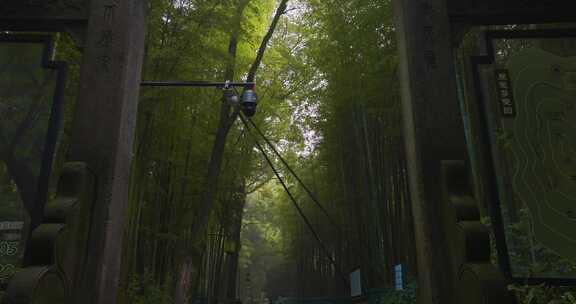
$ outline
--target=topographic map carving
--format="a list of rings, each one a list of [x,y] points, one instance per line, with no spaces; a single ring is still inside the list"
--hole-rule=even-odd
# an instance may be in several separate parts
[[[518,115],[513,119],[503,120],[503,128],[509,135],[508,149],[511,161],[511,179],[515,199],[527,207],[531,218],[534,236],[543,244],[564,258],[576,260],[576,136],[576,61],[576,57],[565,57],[537,48],[529,48],[520,52],[511,59],[507,65],[512,81]]]

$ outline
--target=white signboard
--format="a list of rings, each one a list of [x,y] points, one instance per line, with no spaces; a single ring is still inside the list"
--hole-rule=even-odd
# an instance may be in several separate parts
[[[401,264],[394,266],[395,276],[395,289],[400,291],[403,290],[404,290],[404,277],[403,268]]]
[[[351,294],[352,297],[362,296],[361,272],[360,269],[358,269],[350,274]]]

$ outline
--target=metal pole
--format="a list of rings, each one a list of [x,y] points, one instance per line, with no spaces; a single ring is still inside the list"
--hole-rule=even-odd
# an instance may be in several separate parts
[[[151,87],[216,87],[220,88],[231,87],[236,87],[253,88],[256,84],[253,82],[220,82],[198,81],[142,81],[140,86]]]

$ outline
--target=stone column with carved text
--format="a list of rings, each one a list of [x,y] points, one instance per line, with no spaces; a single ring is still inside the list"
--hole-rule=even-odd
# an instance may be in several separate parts
[[[91,303],[112,304],[116,302],[117,292],[120,273],[123,229],[128,193],[129,173],[131,160],[144,48],[144,0],[91,0],[89,22],[81,74],[79,93],[74,121],[70,155],[70,160],[86,162],[97,177],[97,196],[93,213],[88,248],[90,254],[86,259],[84,265],[84,277],[80,288],[74,290],[75,303]]]
[[[450,304],[454,302],[453,288],[454,284],[453,272],[455,265],[450,249],[450,244],[444,224],[441,188],[439,181],[441,160],[467,160],[465,136],[459,105],[456,85],[455,70],[452,52],[451,33],[446,4],[446,0],[395,0],[395,16],[397,26],[401,71],[404,126],[411,196],[413,207],[418,264],[419,296],[418,303]]]

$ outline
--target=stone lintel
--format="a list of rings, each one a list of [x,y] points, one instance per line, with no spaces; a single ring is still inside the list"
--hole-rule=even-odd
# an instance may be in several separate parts
[[[576,4],[573,0],[448,0],[449,14],[452,22],[483,25],[496,24],[530,24],[560,22],[576,22],[576,16],[574,12]]]
[[[0,30],[50,31],[57,31],[65,28],[85,26],[88,19],[88,0],[64,0],[54,1],[14,0],[0,1]]]

